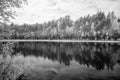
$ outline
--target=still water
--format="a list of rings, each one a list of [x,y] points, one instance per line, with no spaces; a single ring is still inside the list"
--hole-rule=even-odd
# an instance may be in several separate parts
[[[25,70],[23,71],[29,75],[30,76],[27,76],[25,80],[120,80],[120,43],[58,43],[52,42],[54,43],[44,42],[19,42],[15,44],[13,60],[18,61],[16,60],[20,60],[24,62]]]

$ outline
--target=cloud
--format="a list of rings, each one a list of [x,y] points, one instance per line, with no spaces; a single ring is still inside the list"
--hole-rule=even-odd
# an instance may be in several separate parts
[[[53,19],[56,19],[60,17],[61,16],[69,15],[75,20],[79,18],[80,16],[84,16],[88,14],[95,14],[98,10],[105,11],[103,12],[108,13],[110,11],[114,11],[118,17],[119,15],[120,17],[120,0],[28,0],[28,4],[30,5],[24,7],[24,11],[23,9],[18,11],[18,16],[15,21],[17,23],[34,23],[38,22],[39,23]]]
[[[57,1],[53,0],[49,0],[49,6],[52,7],[53,7],[57,5]]]

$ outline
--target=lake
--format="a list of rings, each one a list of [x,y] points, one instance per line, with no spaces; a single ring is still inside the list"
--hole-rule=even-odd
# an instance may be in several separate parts
[[[13,48],[14,52],[12,57],[13,61],[20,61],[24,62],[24,73],[28,75],[22,80],[120,80],[120,43],[86,43],[88,42],[82,43],[78,42],[74,43],[72,42],[68,43],[56,42],[17,42],[16,44],[15,42],[15,47]],[[21,79],[23,78],[19,78],[19,80]]]

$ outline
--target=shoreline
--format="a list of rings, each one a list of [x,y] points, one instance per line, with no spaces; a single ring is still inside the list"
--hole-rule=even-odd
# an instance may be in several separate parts
[[[118,41],[112,40],[59,40],[61,39],[55,40],[36,40],[30,39],[32,40],[28,39],[30,40],[24,39],[25,40],[21,39],[22,40],[18,39],[12,39],[10,40],[0,40],[0,42],[91,42],[104,43],[102,42],[109,43],[120,43],[120,41],[116,40]]]

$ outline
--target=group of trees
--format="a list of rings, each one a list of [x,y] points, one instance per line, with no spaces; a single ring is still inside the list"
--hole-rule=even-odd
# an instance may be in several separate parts
[[[14,18],[15,14],[15,12],[14,8],[18,8],[22,7],[22,4],[26,4],[28,2],[25,0],[0,0],[0,39],[12,39],[10,38],[19,39],[90,39],[94,40],[99,39],[114,39],[116,40],[120,38],[120,19],[115,16],[114,12],[109,12],[106,16],[104,12],[100,11],[93,15],[89,15],[82,17],[81,17],[75,21],[72,20],[69,15],[60,18],[56,20],[53,20],[39,24],[37,23],[32,25],[26,24],[20,25],[14,24],[8,25],[5,23],[10,21],[9,20],[10,18]]]
[[[22,7],[22,4],[26,4],[28,2],[25,0],[0,0],[0,39],[80,39],[78,40],[83,39],[100,40],[119,40],[120,38],[120,18],[117,18],[114,13],[115,12],[109,12],[106,16],[104,12],[100,11],[93,15],[89,15],[82,17],[81,17],[75,21],[72,20],[69,15],[60,18],[56,20],[53,20],[39,24],[37,23],[32,25],[26,24],[21,25],[13,24],[8,25],[5,23],[10,21],[9,20],[10,18],[14,18],[15,14],[15,12],[13,8],[18,8]]]
[[[72,20],[69,15],[60,18],[56,20],[53,20],[39,24],[38,23],[30,25],[31,24],[25,24],[21,25],[13,24],[13,23],[9,25],[3,24],[5,25],[0,25],[0,28],[1,38],[10,39],[8,38],[17,39],[83,39],[100,40],[116,40],[120,39],[120,19],[115,16],[114,12],[109,12],[106,16],[104,12],[100,11],[99,10],[96,14],[92,15],[88,15],[84,17],[81,17],[75,21]]]
[[[19,61],[13,61],[12,59],[12,55],[14,51],[13,52],[14,43],[12,42],[2,42],[4,43],[0,43],[0,80],[15,80],[20,77],[20,76],[24,71],[22,66],[21,68],[22,63],[21,61],[17,62]],[[15,9],[12,8],[21,8],[22,6],[22,4],[26,4],[28,2],[25,0],[0,0],[0,39],[7,38],[7,39],[11,37],[12,34],[11,31],[8,30],[8,27],[3,26],[5,25],[9,22],[10,18],[14,18],[15,14]]]
[[[3,39],[5,36],[7,39],[10,38],[11,35],[8,34],[12,31],[7,30],[9,31],[6,30],[2,28],[4,28],[4,24],[5,26],[6,24],[11,22],[9,21],[11,18],[14,19],[16,15],[16,10],[14,9],[19,8],[20,8],[24,5],[22,4],[27,4],[27,0],[0,0],[0,39]]]

